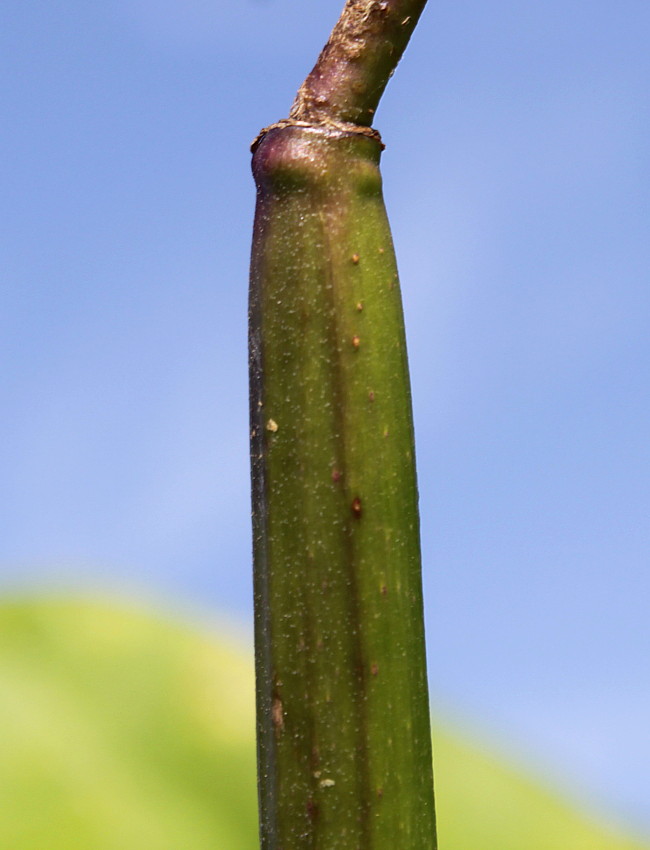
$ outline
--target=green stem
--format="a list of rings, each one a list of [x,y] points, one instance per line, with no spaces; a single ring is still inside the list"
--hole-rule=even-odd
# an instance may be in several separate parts
[[[343,126],[347,113],[330,113],[326,122],[296,118],[266,131],[255,145],[253,168],[258,190],[251,270],[250,321],[251,427],[255,577],[256,653],[261,840],[263,850],[434,850],[435,840],[430,733],[424,645],[419,535],[410,394],[401,302],[393,247],[382,198],[379,166],[381,143],[370,134]],[[345,9],[383,4],[349,2]]]

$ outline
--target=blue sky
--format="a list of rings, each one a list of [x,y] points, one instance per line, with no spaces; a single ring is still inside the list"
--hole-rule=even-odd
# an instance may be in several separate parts
[[[646,2],[432,0],[376,117],[387,146],[382,167],[404,292],[416,416],[432,700],[446,714],[488,732],[615,815],[650,833],[650,682],[648,677],[650,572],[650,336],[649,7]],[[283,116],[339,12],[339,0],[273,0],[108,0],[102,3],[5,0],[0,16],[1,287],[0,292],[0,453],[3,529],[0,556],[3,584],[127,587],[251,623],[251,594],[247,441],[246,288],[254,195],[247,145],[261,127]]]

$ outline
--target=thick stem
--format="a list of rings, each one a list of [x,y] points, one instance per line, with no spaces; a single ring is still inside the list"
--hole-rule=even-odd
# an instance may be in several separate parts
[[[382,196],[379,160],[382,146],[370,124],[380,96],[408,41],[426,0],[349,0],[325,48],[299,92],[289,118],[264,131],[253,146],[257,201],[251,269],[250,311],[251,440],[255,574],[256,661],[261,839],[263,850],[435,850],[436,846],[429,717],[424,643],[418,515],[410,395],[401,302],[394,253]]]
[[[290,113],[291,118],[312,123],[329,125],[352,124],[370,126],[381,96],[406,47],[427,0],[347,0],[345,7],[314,67],[300,88]]]
[[[253,165],[258,191],[251,277],[250,345],[259,763],[262,849],[270,850],[433,850],[435,843],[431,749],[423,627],[418,518],[410,395],[400,292],[393,248],[381,191],[378,141],[359,134],[290,126],[269,130],[256,149]]]

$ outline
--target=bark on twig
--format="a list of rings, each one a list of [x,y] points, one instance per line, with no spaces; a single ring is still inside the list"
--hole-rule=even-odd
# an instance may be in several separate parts
[[[317,124],[338,126],[348,124],[370,126],[382,93],[401,57],[426,3],[426,0],[347,0],[345,7],[314,67],[300,88],[290,112],[290,118]]]

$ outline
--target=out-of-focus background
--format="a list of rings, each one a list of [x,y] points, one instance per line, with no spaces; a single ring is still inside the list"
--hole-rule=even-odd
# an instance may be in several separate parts
[[[383,159],[385,193],[401,268],[416,418],[432,705],[443,726],[471,730],[583,807],[639,836],[650,836],[650,682],[648,678],[650,570],[650,335],[649,5],[641,0],[550,0],[544,4],[511,0],[432,0],[376,117],[387,146]],[[251,642],[251,577],[247,445],[246,288],[254,194],[247,145],[262,126],[283,117],[339,12],[340,0],[250,0],[106,0],[102,3],[5,0],[0,13],[0,256],[0,399],[0,601],[91,594],[146,599],[190,623],[215,623]],[[34,611],[15,624],[15,602],[5,603],[1,629],[24,636],[0,691],[8,712],[22,656],[43,660],[57,643],[66,614],[44,632]],[[13,706],[28,738],[46,722],[23,709],[53,700],[37,681]],[[0,787],[13,794],[10,772],[0,767]],[[184,834],[172,847],[204,847]]]

